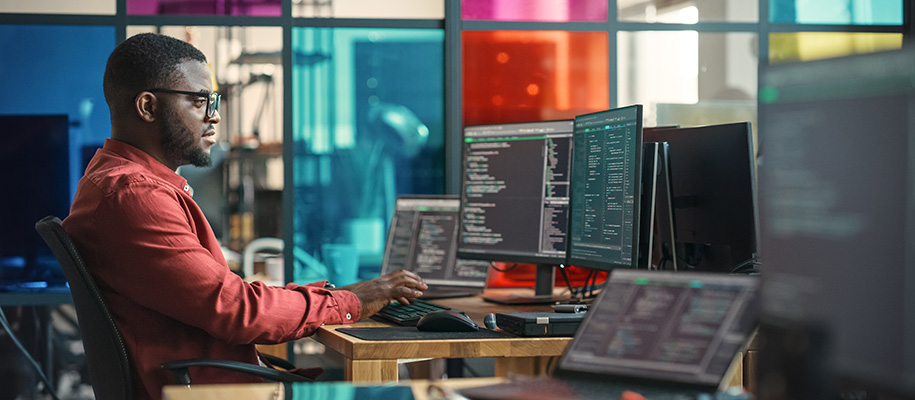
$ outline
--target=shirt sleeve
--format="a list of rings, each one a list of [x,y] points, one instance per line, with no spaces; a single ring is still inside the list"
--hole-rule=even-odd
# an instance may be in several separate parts
[[[124,298],[188,325],[195,326],[224,341],[240,344],[263,344],[280,343],[310,335],[322,324],[352,323],[360,318],[360,304],[353,292],[325,290],[322,283],[304,286],[290,284],[283,287],[271,287],[259,282],[247,283],[229,269],[221,257],[216,257],[201,243],[199,230],[204,227],[193,227],[190,201],[159,182],[138,181],[107,196],[94,214],[98,231],[95,255],[106,258],[94,270],[99,281]]]

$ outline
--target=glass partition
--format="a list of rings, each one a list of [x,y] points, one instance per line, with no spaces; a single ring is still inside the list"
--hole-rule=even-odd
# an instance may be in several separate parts
[[[110,136],[111,125],[108,109],[102,89],[102,82],[108,56],[115,46],[115,28],[111,26],[4,25],[0,25],[0,54],[4,55],[4,61],[0,63],[0,98],[0,114],[10,115],[21,114],[66,114],[69,120],[70,164],[71,196],[75,191],[75,186],[95,148],[100,147],[102,142]]]
[[[770,22],[781,23],[816,24],[884,25],[903,25],[903,0],[770,0],[769,4]]]
[[[620,105],[644,104],[645,126],[679,125],[684,127],[722,123],[750,121],[756,127],[757,58],[757,35],[750,33],[699,33],[695,31],[656,31],[651,32],[621,32],[618,36],[618,97]]]
[[[281,0],[147,0],[127,0],[127,13],[131,15],[224,15],[247,16],[281,16]]]
[[[116,11],[116,0],[83,0],[79,1],[61,0],[31,0],[29,1],[6,1],[0,2],[0,13],[54,14],[109,15],[114,15]]]
[[[336,0],[332,1],[312,0],[292,0],[292,12],[294,17],[319,17],[385,19],[444,19],[444,0],[387,0],[383,1],[373,0]]]
[[[522,21],[557,22],[588,21],[606,21],[608,2],[604,0],[536,0],[521,1],[513,0],[462,0],[462,18],[466,20]]]
[[[898,49],[902,47],[903,41],[903,35],[898,33],[860,33],[838,32],[799,32],[795,33],[770,33],[769,63],[774,64],[785,62],[807,61],[819,59],[839,57],[848,55]]]
[[[617,0],[619,20],[658,23],[685,23],[708,22],[757,22],[759,18],[759,5],[758,0],[689,0],[681,1],[659,0]]]
[[[530,31],[463,31],[463,125],[550,120],[572,118],[577,115],[609,108],[608,36],[604,32]]]
[[[439,194],[444,192],[444,156],[443,31],[417,29],[317,28],[293,28],[293,41],[293,169],[295,281],[300,283],[330,278],[337,286],[378,275],[395,198],[401,194]]]

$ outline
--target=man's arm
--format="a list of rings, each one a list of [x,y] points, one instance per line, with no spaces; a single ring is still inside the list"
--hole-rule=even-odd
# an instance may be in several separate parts
[[[347,290],[354,293],[360,301],[361,307],[361,318],[366,318],[376,313],[393,300],[408,304],[414,299],[420,297],[428,287],[422,279],[413,272],[405,271],[398,271],[369,281],[358,282],[336,290]]]

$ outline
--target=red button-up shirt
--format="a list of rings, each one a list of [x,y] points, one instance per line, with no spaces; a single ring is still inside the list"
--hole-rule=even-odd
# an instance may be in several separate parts
[[[360,304],[353,292],[324,290],[323,282],[304,286],[289,284],[284,287],[269,287],[260,282],[246,283],[229,269],[217,241],[204,215],[192,198],[186,180],[141,150],[109,138],[92,160],[80,182],[70,213],[63,223],[93,274],[123,336],[135,371],[136,392],[139,399],[160,399],[163,385],[175,383],[171,373],[159,368],[163,362],[189,358],[205,358],[234,360],[258,364],[255,344],[277,344],[311,335],[321,324],[349,323],[360,319]],[[191,368],[191,380],[196,383],[257,382],[258,378],[214,368]]]

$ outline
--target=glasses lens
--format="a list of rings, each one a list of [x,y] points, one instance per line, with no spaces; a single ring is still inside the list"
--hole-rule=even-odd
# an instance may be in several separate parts
[[[207,114],[208,117],[212,117],[215,113],[219,109],[220,95],[216,93],[211,93],[208,99],[208,103]]]

